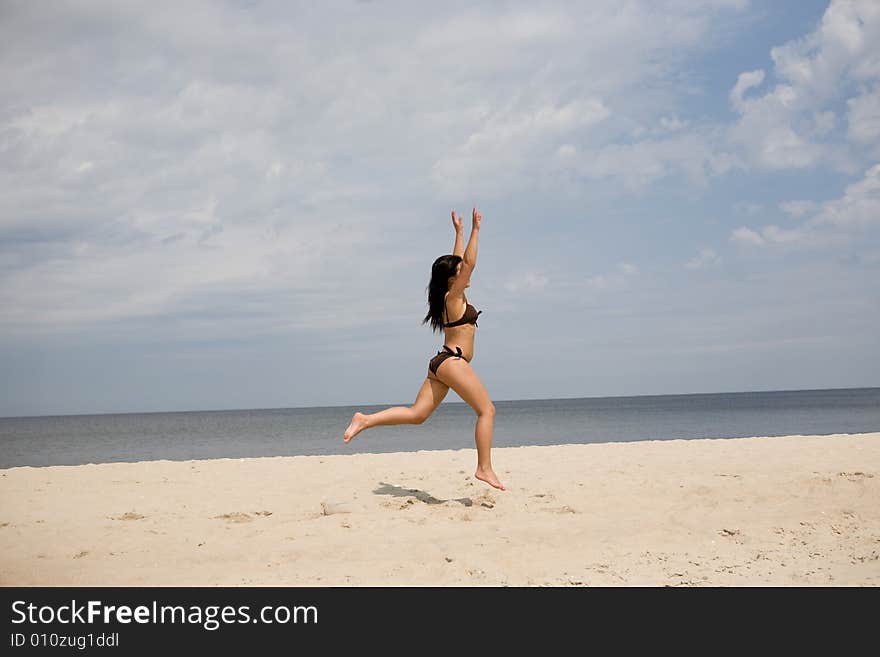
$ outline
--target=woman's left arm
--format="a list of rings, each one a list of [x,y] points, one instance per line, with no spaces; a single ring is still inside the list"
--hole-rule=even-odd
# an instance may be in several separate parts
[[[462,257],[464,253],[463,234],[463,225],[461,217],[456,215],[454,209],[452,212],[452,222],[454,226],[456,234],[453,252],[453,254]]]

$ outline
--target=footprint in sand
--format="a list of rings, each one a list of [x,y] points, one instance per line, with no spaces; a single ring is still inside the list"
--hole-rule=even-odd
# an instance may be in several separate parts
[[[562,505],[564,506],[549,508],[541,509],[542,511],[555,513],[560,514],[576,514],[580,512],[571,507],[567,505]]]
[[[860,481],[866,478],[873,478],[874,475],[870,473],[858,472],[839,472],[837,476],[843,477],[851,481]]]
[[[352,510],[350,506],[344,503],[332,502],[321,502],[322,515],[326,516],[338,514],[344,514],[351,513]]]
[[[212,517],[218,519],[224,519],[233,522],[237,523],[250,522],[254,520],[249,514],[241,512],[232,512]]]
[[[129,511],[122,515],[118,516],[109,516],[110,519],[127,521],[132,520],[137,520],[144,519],[146,516],[137,513],[132,511]]]
[[[491,509],[494,508],[496,502],[493,496],[487,491],[483,491],[482,493],[473,497],[472,500],[474,504]]]
[[[212,517],[218,519],[223,519],[237,523],[251,522],[254,520],[254,516],[258,516],[267,517],[273,514],[271,511],[252,511],[253,516],[250,514],[242,512],[232,512]]]
[[[85,550],[84,550],[73,556],[75,557],[72,558],[77,559],[83,557],[89,554],[89,551]]]

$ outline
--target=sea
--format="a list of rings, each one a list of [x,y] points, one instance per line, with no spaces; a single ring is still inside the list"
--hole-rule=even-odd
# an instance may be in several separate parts
[[[370,414],[388,406],[343,406],[22,417],[0,418],[0,468],[118,462],[400,452],[474,448],[475,414],[465,403],[447,399],[424,424],[377,427],[362,432],[348,445],[341,438],[355,410]],[[493,447],[711,438],[725,439],[751,436],[816,435],[880,432],[880,388],[833,389],[495,401],[496,411]]]

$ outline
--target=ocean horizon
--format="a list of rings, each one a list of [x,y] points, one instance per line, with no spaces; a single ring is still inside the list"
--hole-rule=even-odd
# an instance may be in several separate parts
[[[78,465],[88,463],[368,453],[474,448],[475,414],[464,402],[445,400],[424,424],[378,427],[361,432],[349,445],[342,442],[342,434],[356,410],[373,413],[394,404],[117,413],[8,417],[0,418],[0,468],[23,466]],[[880,387],[860,388],[535,399],[494,401],[497,411],[493,441],[494,447],[659,440],[880,432]]]

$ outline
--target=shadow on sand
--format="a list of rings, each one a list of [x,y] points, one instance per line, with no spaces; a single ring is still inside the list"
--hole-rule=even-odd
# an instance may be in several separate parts
[[[410,489],[397,486],[383,482],[379,482],[380,486],[374,489],[373,493],[379,495],[389,495],[397,497],[414,497],[420,501],[430,505],[435,504],[442,504],[449,501],[455,501],[467,507],[473,506],[473,501],[470,497],[457,498],[450,500],[439,499],[424,491],[417,489]]]

